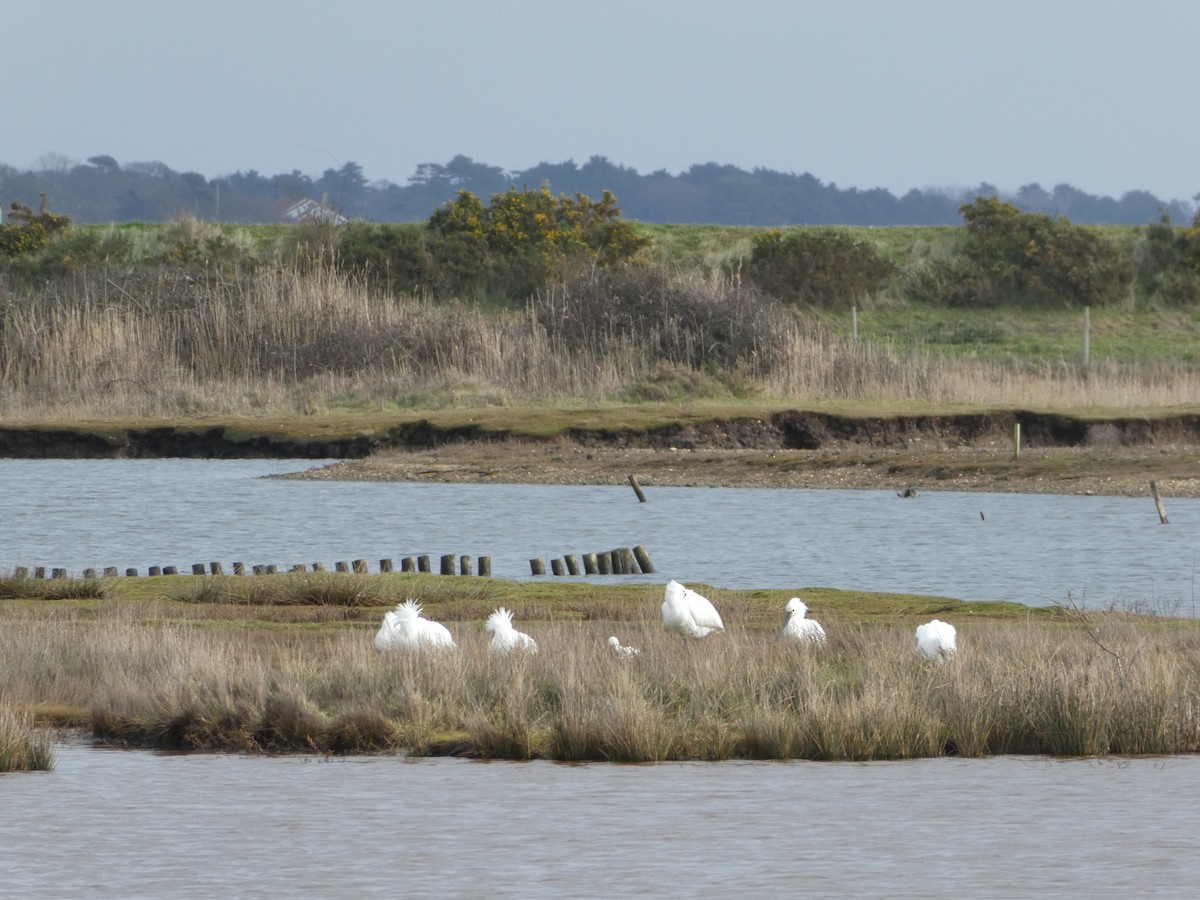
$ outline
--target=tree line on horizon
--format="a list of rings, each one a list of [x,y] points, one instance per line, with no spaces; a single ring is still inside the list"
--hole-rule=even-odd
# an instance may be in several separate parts
[[[177,172],[162,162],[120,162],[104,154],[79,163],[51,155],[37,169],[21,170],[0,162],[0,208],[8,210],[13,201],[32,203],[41,194],[49,195],[54,209],[81,224],[142,221],[161,222],[188,215],[206,221],[253,224],[285,221],[286,208],[300,199],[318,200],[347,218],[385,223],[423,221],[462,191],[488,197],[508,190],[544,187],[556,194],[601,197],[606,190],[618,197],[624,217],[649,223],[761,226],[820,225],[961,225],[960,206],[982,196],[999,196],[1023,211],[1065,217],[1078,224],[1143,225],[1166,218],[1179,222],[1191,220],[1195,209],[1187,201],[1165,200],[1143,190],[1132,190],[1117,198],[1089,194],[1064,183],[1047,190],[1033,183],[1007,193],[988,183],[969,189],[913,189],[899,197],[885,189],[840,188],[810,175],[711,163],[697,164],[676,175],[661,170],[645,174],[595,155],[581,166],[574,162],[542,163],[525,170],[509,171],[459,155],[444,164],[422,163],[404,186],[385,180],[369,181],[359,164],[351,162],[313,177],[297,171],[267,176],[252,169],[210,179],[197,172]]]

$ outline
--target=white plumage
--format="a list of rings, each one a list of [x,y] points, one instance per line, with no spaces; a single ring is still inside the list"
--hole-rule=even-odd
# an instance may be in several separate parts
[[[506,608],[500,607],[490,614],[485,628],[494,634],[489,648],[493,651],[507,653],[518,650],[536,653],[538,649],[535,641],[528,635],[518,631],[512,625],[513,613]]]
[[[663,621],[667,628],[683,636],[701,638],[717,630],[723,630],[724,626],[719,613],[707,598],[671,579],[666,586],[662,612]]]
[[[393,650],[419,650],[423,648],[454,648],[455,643],[449,631],[444,625],[421,617],[422,607],[418,600],[408,599],[397,605],[394,611],[387,612],[374,640],[376,648],[382,651]]]
[[[792,597],[785,606],[785,620],[777,635],[778,640],[786,639],[808,644],[820,645],[826,642],[826,633],[820,624],[815,620],[806,618],[808,607],[799,597]]]
[[[621,644],[616,636],[610,636],[607,641],[607,644],[617,656],[624,657],[631,657],[639,654],[640,650],[636,647]]]
[[[934,619],[927,623],[917,627],[915,634],[918,651],[926,658],[944,663],[956,654],[956,631],[953,626],[938,619]]]

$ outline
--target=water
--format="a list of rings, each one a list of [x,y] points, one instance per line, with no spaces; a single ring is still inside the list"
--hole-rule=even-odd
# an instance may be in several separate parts
[[[624,486],[548,486],[279,481],[260,476],[309,468],[319,461],[169,460],[0,460],[0,569],[21,565],[63,566],[76,575],[86,568],[175,565],[188,572],[194,562],[302,564],[366,558],[374,571],[379,559],[429,554],[435,563],[443,552],[491,557],[495,577],[530,578],[529,560],[646,545],[659,574],[592,578],[609,582],[659,582],[668,577],[726,588],[800,588],[811,586],[938,595],[967,600],[1011,600],[1039,606],[1065,601],[1068,595],[1090,607],[1130,606],[1148,611],[1195,615],[1199,500],[1166,498],[1170,525],[1160,525],[1151,497],[1137,498],[925,491],[914,501],[883,491],[649,487],[644,505]]]
[[[735,891],[746,896],[1031,897],[1191,896],[1200,872],[1200,809],[1180,800],[1200,794],[1200,757],[1058,761],[1039,758],[939,759],[892,763],[688,763],[645,766],[485,763],[451,759],[264,757],[150,754],[59,745],[54,773],[0,776],[0,895],[17,897],[240,896],[724,897]]]

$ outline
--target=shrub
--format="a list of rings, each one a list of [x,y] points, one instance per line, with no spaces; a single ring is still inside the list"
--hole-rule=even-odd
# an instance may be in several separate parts
[[[784,301],[819,306],[848,305],[880,288],[895,272],[894,266],[880,255],[868,241],[847,231],[829,228],[786,230],[774,229],[753,236],[749,277],[765,291]]]
[[[977,290],[970,296],[959,296],[963,305],[993,306],[1014,302],[1077,306],[1103,305],[1121,298],[1128,289],[1130,268],[1119,248],[1096,232],[1070,223],[1066,218],[1021,212],[1016,206],[993,197],[982,197],[959,208],[967,226],[963,253],[975,270]]]
[[[36,253],[48,244],[54,236],[70,229],[72,220],[69,216],[54,214],[48,210],[46,194],[42,194],[42,204],[39,212],[35,214],[31,209],[19,200],[13,201],[10,206],[10,221],[0,226],[0,259]]]
[[[533,190],[510,190],[492,196],[488,206],[466,189],[433,213],[427,225],[430,251],[439,276],[438,293],[472,294],[482,291],[511,299],[527,297],[553,279],[590,268],[611,266],[635,259],[650,238],[639,235],[634,225],[622,219],[615,197],[606,190],[598,203],[583,194],[554,196],[546,187]]]
[[[560,290],[543,292],[533,303],[534,314],[548,334],[576,350],[610,349],[633,338],[654,343],[660,361],[694,368],[766,371],[781,357],[795,324],[790,312],[754,287],[731,280],[719,281],[674,277],[659,267],[628,266],[597,271],[570,280]]]
[[[1200,302],[1200,211],[1188,228],[1174,228],[1167,213],[1162,214],[1160,221],[1148,224],[1137,249],[1135,284],[1139,298],[1149,302],[1175,306],[1190,306]]]

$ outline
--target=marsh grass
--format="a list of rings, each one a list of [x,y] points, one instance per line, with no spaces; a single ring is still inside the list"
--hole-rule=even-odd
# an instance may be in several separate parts
[[[24,771],[48,771],[54,767],[54,754],[50,735],[43,729],[35,728],[27,715],[19,714],[7,706],[0,705],[0,773]]]
[[[76,709],[98,739],[130,746],[275,752],[382,752],[638,762],[685,759],[900,759],[952,754],[975,756],[1004,753],[1086,755],[1194,752],[1200,750],[1200,636],[1193,622],[1097,613],[1085,623],[1061,616],[991,619],[960,614],[960,654],[944,666],[926,662],[914,652],[912,612],[858,623],[826,606],[821,615],[831,638],[824,648],[804,648],[773,642],[776,597],[757,605],[756,592],[712,592],[728,615],[729,632],[700,641],[684,641],[662,630],[654,603],[630,591],[619,621],[530,603],[518,618],[542,649],[536,656],[490,654],[482,620],[490,598],[423,597],[429,615],[447,622],[459,645],[456,651],[420,655],[376,653],[371,643],[380,610],[349,608],[350,620],[279,619],[313,607],[153,601],[105,602],[84,608],[61,604],[0,604],[0,704],[14,710]],[[635,658],[616,657],[603,643],[613,631],[643,651]]]

